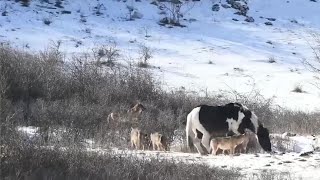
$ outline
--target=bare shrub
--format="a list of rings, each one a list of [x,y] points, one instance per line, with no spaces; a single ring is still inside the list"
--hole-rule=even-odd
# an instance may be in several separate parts
[[[106,146],[129,147],[129,133],[131,127],[138,127],[150,134],[152,132],[159,132],[167,136],[169,144],[175,140],[175,129],[184,129],[187,114],[196,106],[200,104],[219,105],[234,101],[242,103],[254,110],[259,118],[271,132],[281,132],[285,131],[307,133],[316,133],[320,125],[319,113],[310,114],[299,112],[293,112],[274,107],[271,99],[265,99],[259,93],[254,91],[248,94],[241,94],[234,91],[229,92],[233,97],[226,94],[222,96],[212,95],[201,96],[190,93],[185,90],[174,90],[170,92],[162,90],[160,82],[153,78],[151,73],[145,69],[119,66],[115,64],[114,68],[105,69],[96,63],[93,55],[87,54],[75,56],[68,61],[64,61],[63,55],[59,50],[58,41],[52,48],[37,54],[19,51],[7,46],[0,46],[0,89],[1,121],[12,114],[16,114],[11,120],[14,125],[33,126],[40,127],[41,133],[45,142],[50,143],[55,140],[50,139],[50,132],[62,128],[71,129],[64,134],[68,142],[76,143],[80,142],[85,138],[92,138],[101,145]],[[135,123],[128,121],[127,111],[134,100],[139,100],[146,108],[139,121]],[[111,124],[107,122],[108,114],[114,111],[120,112],[121,117],[118,123]]]
[[[95,48],[92,49],[95,60],[96,58],[97,63],[104,64],[108,66],[113,66],[115,65],[115,61],[120,57],[120,51],[117,47],[117,43],[116,42],[111,40],[108,45],[103,45],[99,47]]]
[[[126,7],[128,11],[128,16],[130,16],[126,19],[130,21],[134,20],[134,18],[132,18],[134,10],[136,9],[132,6],[127,5]]]
[[[92,153],[84,152],[80,149],[74,148],[68,148],[67,151],[61,151],[57,149],[52,150],[40,149],[30,146],[9,146],[12,154],[4,160],[1,166],[1,178],[8,179],[6,178],[15,179],[21,178],[30,179],[171,179],[175,180],[190,179],[236,179],[240,177],[240,173],[235,170],[224,170],[217,168],[211,168],[205,165],[193,164],[185,164],[181,162],[176,162],[172,160],[159,160],[154,158],[148,159],[144,159],[129,155],[125,155],[117,157],[109,154],[105,154],[102,156],[97,153]]]
[[[275,58],[276,57],[271,56],[270,58],[269,56],[268,62],[271,63],[276,63],[277,62]]]
[[[192,9],[195,4],[196,3],[186,0],[174,0],[162,1],[158,0],[158,2],[160,9],[165,10],[166,12],[169,16],[164,19],[161,20],[160,23],[167,24],[169,24],[177,26],[184,26],[180,24],[180,19],[183,18],[183,14],[184,14],[190,10]],[[185,11],[181,10],[186,6],[186,10]]]
[[[140,57],[140,59],[138,63],[138,66],[141,67],[145,68],[149,66],[149,61],[152,57],[152,52],[151,48],[146,46],[147,45],[140,45],[139,51]]]
[[[302,62],[305,66],[306,68],[312,72],[314,72],[317,78],[317,81],[312,84],[319,89],[320,89],[320,83],[319,79],[320,75],[320,34],[319,34],[315,32],[311,32],[310,35],[312,40],[310,41],[306,40],[309,45],[314,55],[314,58],[312,59],[303,59]]]
[[[48,18],[44,18],[43,21],[44,24],[49,26],[52,22],[52,20]]]
[[[151,34],[150,36],[149,31],[150,27],[146,26],[145,25],[142,29],[144,32],[144,37],[147,38],[151,37]]]
[[[250,179],[265,180],[280,180],[285,179],[289,180],[298,179],[298,178],[291,175],[290,172],[280,172],[273,170],[266,170],[268,171],[263,171],[256,173],[253,174],[252,177],[246,177]]]
[[[304,92],[302,88],[302,85],[296,85],[292,91],[293,92],[299,93],[303,93]]]
[[[104,12],[101,12],[106,10],[106,8],[103,3],[99,3],[94,7],[95,15],[99,16],[104,14],[102,13]]]

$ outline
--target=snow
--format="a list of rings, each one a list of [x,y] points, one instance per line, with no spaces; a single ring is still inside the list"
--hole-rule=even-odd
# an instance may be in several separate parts
[[[212,167],[217,167],[229,169],[238,169],[242,174],[254,179],[255,175],[267,170],[278,172],[289,173],[291,178],[316,180],[320,178],[314,174],[320,171],[320,151],[313,151],[316,147],[320,148],[320,136],[305,136],[298,135],[289,137],[286,132],[285,134],[271,134],[271,137],[276,137],[287,138],[293,146],[293,151],[288,150],[286,153],[281,153],[276,150],[276,153],[270,154],[266,153],[244,154],[232,156],[226,155],[220,155],[216,156],[210,155],[202,156],[196,153],[186,153],[170,151],[164,152],[147,150],[143,151],[139,150],[121,149],[113,147],[109,147],[108,149],[103,149],[98,146],[93,139],[85,139],[84,143],[88,152],[95,152],[101,154],[110,154],[114,156],[118,156],[127,157],[132,156],[145,159],[152,158],[172,160],[177,162],[205,164]],[[27,134],[31,139],[35,135],[38,129],[37,127],[30,126],[28,127],[17,127],[17,131]],[[306,156],[302,156],[302,154],[307,152],[310,153]],[[61,150],[66,150],[68,149],[62,146]],[[45,148],[53,148],[52,146],[42,147]],[[179,140],[175,143],[182,143]]]
[[[150,61],[151,65],[159,68],[151,69],[155,76],[163,82],[166,89],[185,87],[187,91],[195,92],[199,95],[203,95],[207,92],[236,98],[230,92],[235,91],[253,96],[255,91],[259,91],[266,98],[273,98],[275,104],[294,110],[300,110],[308,112],[320,110],[320,91],[311,84],[315,81],[315,75],[307,70],[301,63],[302,59],[312,60],[314,56],[309,44],[315,45],[314,39],[310,36],[310,32],[320,33],[320,16],[317,15],[320,10],[320,2],[314,2],[302,0],[289,1],[285,0],[252,0],[248,1],[249,10],[247,15],[254,18],[256,22],[248,23],[244,21],[245,17],[234,14],[236,10],[221,8],[217,13],[211,10],[212,4],[219,1],[200,1],[183,7],[184,16],[181,24],[188,26],[184,28],[176,27],[170,28],[159,26],[156,22],[164,16],[159,14],[160,10],[148,0],[137,2],[130,0],[126,2],[111,0],[101,2],[90,0],[79,0],[75,1],[63,1],[64,9],[54,8],[53,4],[49,4],[39,1],[32,1],[30,7],[23,7],[13,1],[0,1],[1,12],[7,11],[7,16],[0,16],[0,42],[9,42],[15,47],[31,51],[38,51],[51,46],[54,42],[61,41],[60,49],[69,57],[73,54],[84,52],[91,52],[92,48],[107,44],[111,41],[115,41],[122,55],[120,63],[126,64],[132,58],[135,62],[139,56],[139,45],[144,44],[153,50],[153,57]],[[314,150],[320,149],[320,137],[303,135],[289,136],[281,134],[271,134],[272,137],[278,137],[285,148],[286,153],[267,154],[263,153],[234,156],[202,156],[195,154],[177,152],[135,151],[126,149],[122,150],[114,148],[108,150],[95,148],[95,143],[91,138],[84,141],[88,151],[118,155],[134,154],[138,157],[152,157],[172,159],[188,163],[199,163],[226,168],[239,168],[242,174],[251,174],[258,173],[262,170],[272,170],[291,173],[293,177],[305,179],[320,179],[314,175],[320,171],[320,153]],[[17,127],[17,131],[31,138],[38,137],[39,127]],[[125,20],[128,16],[126,5],[132,6],[144,16],[131,22]],[[48,134],[60,141],[66,129],[61,128]],[[102,15],[98,16],[94,13],[98,3],[103,3]],[[305,93],[296,93],[291,91],[297,86],[301,86]],[[265,26],[266,18],[275,18],[271,26]],[[184,139],[178,138],[174,141],[177,150]],[[273,139],[273,149],[279,152],[277,141]],[[61,10],[69,10],[72,14],[61,14]],[[50,20],[51,24],[47,25],[43,23],[44,19]],[[308,156],[299,156],[311,152]],[[233,17],[240,21],[232,21]],[[275,59],[275,63],[268,62]]]
[[[39,129],[38,127],[30,126],[27,127],[23,126],[19,126],[15,129],[19,132],[20,132],[28,137],[32,138],[33,137],[37,135]]]
[[[314,136],[308,135],[300,135],[288,136],[287,133],[283,133],[285,134],[270,134],[272,142],[273,142],[273,146],[276,151],[278,151],[277,146],[277,142],[280,141],[282,145],[284,145],[286,148],[286,152],[291,152],[301,154],[312,152],[319,148],[320,148],[319,139],[319,137],[312,135]]]
[[[196,164],[194,163],[204,164],[213,167],[217,167],[229,169],[233,169],[235,168],[239,170],[241,174],[246,175],[247,179],[249,176],[252,180],[255,174],[261,174],[262,171],[268,170],[277,172],[290,173],[290,178],[301,179],[308,179],[315,180],[320,178],[314,174],[320,170],[320,153],[318,152],[314,153],[307,157],[301,157],[296,153],[288,153],[281,155],[274,154],[274,155],[260,153],[258,154],[242,154],[237,156],[221,155],[216,156],[210,155],[202,156],[198,154],[194,153],[170,152],[151,151],[147,150],[143,151],[137,150],[120,149],[116,148],[106,149],[95,148],[97,149],[87,148],[87,151],[92,152],[96,152],[102,154],[111,154],[115,156],[129,157],[133,155],[135,157],[145,159],[151,158],[171,160],[178,162],[189,163]]]
[[[95,8],[100,1],[80,0],[71,2],[67,1],[63,3],[64,9],[48,9],[42,7],[55,7],[51,5],[33,0],[29,7],[23,7],[12,1],[0,1],[0,7],[8,12],[8,16],[0,16],[0,41],[9,41],[17,47],[37,51],[49,47],[52,41],[62,41],[61,50],[67,54],[83,52],[90,52],[93,47],[106,44],[111,40],[115,41],[123,56],[122,62],[132,59],[137,60],[139,45],[144,44],[152,48],[154,57],[150,60],[150,64],[161,69],[152,69],[155,76],[163,80],[165,88],[178,88],[182,86],[201,95],[205,92],[220,94],[226,91],[236,91],[249,94],[254,89],[262,94],[266,98],[273,98],[275,104],[294,110],[301,110],[309,112],[320,110],[320,97],[319,90],[311,84],[315,81],[314,74],[306,70],[300,61],[304,58],[312,60],[313,54],[309,45],[314,43],[308,32],[320,32],[320,17],[316,15],[320,10],[319,2],[297,0],[288,2],[284,0],[272,0],[268,1],[252,0],[248,1],[249,10],[247,14],[255,19],[255,23],[248,23],[244,21],[245,17],[234,14],[235,10],[231,8],[227,9],[221,7],[219,12],[211,11],[212,1],[201,1],[184,6],[182,10],[185,14],[182,23],[188,27],[184,28],[168,28],[160,26],[156,22],[163,16],[158,14],[160,10],[148,1],[137,2],[130,0],[125,3],[111,0],[103,2],[102,15],[95,15]],[[129,16],[125,5],[132,6],[143,15],[142,19],[131,21],[124,20]],[[297,86],[301,86],[306,93],[296,93],[291,91]],[[265,26],[266,18],[275,18],[272,26]],[[72,14],[56,14],[63,10],[69,10]],[[43,24],[43,19],[48,19],[53,22],[49,25]],[[267,63],[270,58],[274,59],[277,63]],[[87,22],[80,22],[82,15]],[[235,23],[232,18],[240,20]],[[298,23],[291,23],[292,19]],[[196,19],[190,22],[189,19]],[[151,35],[147,39],[146,35]]]

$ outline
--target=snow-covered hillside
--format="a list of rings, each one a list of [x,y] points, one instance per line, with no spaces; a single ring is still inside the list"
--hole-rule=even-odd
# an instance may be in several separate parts
[[[180,22],[187,27],[160,26],[157,22],[164,17],[163,12],[149,0],[142,0],[138,2],[131,0],[124,1],[110,0],[83,0],[71,1],[63,0],[61,5],[57,5],[55,0],[32,0],[29,7],[22,6],[14,1],[0,1],[2,16],[0,16],[0,42],[8,41],[16,47],[34,50],[42,50],[50,45],[51,41],[61,41],[61,49],[68,54],[83,52],[91,52],[91,48],[106,44],[112,40],[116,42],[123,60],[118,62],[124,63],[130,59],[136,60],[139,56],[139,46],[143,44],[151,48],[153,52],[153,56],[150,62],[152,66],[159,67],[151,69],[155,75],[169,87],[179,88],[182,86],[189,90],[195,91],[200,94],[206,90],[218,94],[233,90],[243,93],[250,93],[253,89],[259,91],[267,98],[274,97],[275,103],[288,108],[309,111],[320,110],[320,91],[311,84],[315,81],[314,74],[306,70],[300,60],[305,59],[313,60],[313,55],[310,45],[314,44],[309,32],[320,32],[320,3],[307,0],[270,0],[266,1],[258,0],[246,0],[249,9],[246,16],[254,18],[254,22],[244,21],[246,17],[234,14],[236,10],[232,8],[225,8],[228,3],[224,1],[204,0],[190,3],[182,7],[183,17]],[[128,5],[133,7],[137,13],[138,18],[133,21],[126,21],[129,17]],[[294,88],[300,86],[304,92],[300,93],[293,92]],[[220,11],[212,11],[212,5],[217,3]]]

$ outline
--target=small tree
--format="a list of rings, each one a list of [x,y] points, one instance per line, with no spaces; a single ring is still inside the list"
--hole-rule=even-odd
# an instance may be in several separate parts
[[[314,57],[312,60],[304,59],[303,58],[303,63],[308,69],[316,74],[317,82],[313,83],[319,90],[320,88],[320,34],[316,33],[311,33],[311,36],[313,40],[315,43],[313,44],[308,43],[310,47],[311,48],[314,55]]]
[[[182,18],[184,13],[185,14],[188,11],[192,9],[195,3],[194,3],[190,6],[183,12],[182,11],[182,7],[186,6],[190,4],[190,1],[186,0],[174,0],[162,1],[158,0],[159,7],[164,10],[169,14],[168,20],[167,24],[172,24],[174,25],[181,26],[180,22],[180,18]]]
[[[126,8],[127,8],[129,17],[127,19],[130,21],[134,20],[132,17],[134,11],[134,7],[132,6],[127,5]]]
[[[139,49],[140,57],[140,62],[138,64],[139,67],[148,67],[149,63],[148,61],[152,58],[152,49],[151,51],[150,47],[148,47],[145,45],[140,45],[140,51]]]
[[[101,47],[95,48],[92,50],[94,55],[95,60],[99,63],[104,64],[105,64],[108,66],[113,66],[115,61],[119,58],[120,54],[119,55],[119,50],[117,47],[117,43],[114,41],[109,41],[111,42],[107,45],[102,45]],[[107,60],[104,62],[102,62],[104,58],[105,59]]]

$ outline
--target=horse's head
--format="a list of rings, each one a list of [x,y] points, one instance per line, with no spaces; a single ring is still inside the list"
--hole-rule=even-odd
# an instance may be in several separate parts
[[[229,109],[227,123],[228,121],[229,130],[226,136],[230,136],[236,134],[244,134],[246,129],[248,129],[257,134],[259,142],[261,146],[265,151],[270,152],[271,150],[271,145],[270,140],[269,133],[268,129],[264,128],[262,124],[258,121],[258,118],[254,112],[250,110],[246,107],[239,103],[230,103],[226,105]]]

